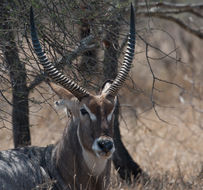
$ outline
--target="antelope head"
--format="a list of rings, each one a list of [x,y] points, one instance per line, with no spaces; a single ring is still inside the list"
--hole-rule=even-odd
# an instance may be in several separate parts
[[[83,97],[80,101],[72,94],[67,90],[51,82],[50,85],[53,90],[60,98],[56,103],[57,105],[65,108],[69,111],[74,122],[78,124],[77,133],[80,145],[87,155],[87,152],[92,153],[96,156],[100,158],[106,158],[106,159],[110,158],[113,153],[115,149],[113,141],[113,125],[114,117],[113,113],[116,105],[117,100],[117,96],[107,96],[106,89],[110,84],[107,82],[104,86],[99,95],[94,95],[90,94]]]
[[[46,54],[43,52],[39,41],[37,35],[34,22],[34,18],[32,8],[31,8],[30,12],[31,34],[33,46],[36,53],[40,62],[44,68],[45,71],[54,82],[60,85],[51,84],[52,88],[58,95],[62,99],[57,103],[63,105],[70,111],[72,116],[72,120],[78,125],[77,132],[78,139],[80,144],[82,148],[86,152],[93,154],[97,157],[107,159],[111,157],[115,149],[113,139],[113,133],[114,111],[117,101],[117,95],[119,90],[126,79],[130,70],[134,54],[135,42],[135,32],[134,13],[132,5],[131,8],[130,31],[127,48],[121,68],[115,80],[111,83],[105,83],[99,95],[94,95],[89,92],[85,89],[80,86],[75,82],[69,78],[65,76],[59,71],[55,67],[52,63],[48,61]]]

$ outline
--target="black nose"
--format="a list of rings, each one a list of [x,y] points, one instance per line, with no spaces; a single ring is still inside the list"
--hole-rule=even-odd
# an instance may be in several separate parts
[[[107,153],[108,152],[113,148],[113,142],[110,140],[99,140],[98,142],[98,146],[102,149],[101,150]]]

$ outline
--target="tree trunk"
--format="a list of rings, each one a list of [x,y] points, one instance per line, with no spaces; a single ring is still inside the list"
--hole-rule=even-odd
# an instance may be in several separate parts
[[[115,168],[118,172],[121,178],[125,180],[129,183],[131,183],[135,180],[137,180],[140,175],[144,173],[143,172],[139,165],[136,162],[135,163],[125,147],[122,141],[120,133],[119,124],[119,101],[118,103],[115,110],[114,132],[114,141],[116,149],[116,150],[113,156],[113,161]]]
[[[132,182],[132,180],[136,179],[143,173],[142,170],[138,164],[134,162],[132,158],[125,147],[122,141],[119,126],[119,100],[115,110],[114,132],[114,136],[115,148],[116,150],[113,156],[113,161],[115,168],[118,172],[121,178],[127,181],[128,182]],[[108,26],[110,26],[107,31],[106,37],[104,41],[105,48],[103,64],[103,71],[105,79],[105,80],[109,79],[113,79],[116,77],[118,68],[118,53],[117,51],[118,47],[119,29],[119,25],[116,21],[109,24],[108,22]]]
[[[104,52],[103,68],[104,80],[113,79],[116,77],[118,68],[118,56],[117,51],[118,47],[119,29],[117,21],[106,24],[108,28],[105,39],[103,40],[105,49]]]
[[[29,94],[26,82],[27,75],[25,65],[21,62],[19,58],[18,51],[15,41],[14,31],[12,29],[12,24],[9,18],[10,11],[8,8],[10,4],[9,2],[0,2],[0,18],[4,21],[0,24],[4,31],[1,35],[2,50],[4,54],[5,61],[7,62],[10,75],[10,79],[12,88],[12,102],[13,106],[12,113],[13,135],[15,148],[24,146],[32,144],[31,143],[29,125],[29,113],[28,96]]]
[[[19,59],[15,42],[9,42],[10,45],[6,47],[6,49],[4,53],[6,61],[9,67],[10,74],[10,78],[12,85],[12,101],[13,105],[12,114],[13,134],[14,144],[15,148],[18,147],[26,146],[31,144],[29,125],[29,115],[28,94],[28,90],[26,84],[26,75],[25,68],[24,64],[21,63]]]
[[[95,48],[94,50],[90,50],[85,52],[82,54],[78,70],[88,79],[89,76],[91,78],[97,73],[94,71],[98,69],[97,60],[96,62],[97,51]],[[81,3],[80,8],[82,12],[83,10],[84,16],[85,17],[80,19],[79,33],[81,41],[84,38],[89,36],[91,32],[91,28],[90,23],[93,22],[93,19],[88,19],[89,17],[90,12],[86,6]]]

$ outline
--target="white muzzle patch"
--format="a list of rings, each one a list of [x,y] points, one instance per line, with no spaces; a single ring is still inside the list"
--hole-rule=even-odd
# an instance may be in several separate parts
[[[95,153],[97,157],[107,159],[111,158],[111,157],[115,150],[115,148],[112,138],[108,137],[100,137],[96,139],[95,140],[92,146],[92,149]],[[112,146],[111,144],[110,147],[104,147],[106,146],[105,143],[103,143],[103,145],[102,146],[102,142],[107,142],[112,143]],[[106,145],[108,146],[110,145],[108,145]]]

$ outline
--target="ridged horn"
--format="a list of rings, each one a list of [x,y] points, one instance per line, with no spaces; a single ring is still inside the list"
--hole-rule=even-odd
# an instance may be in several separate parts
[[[72,80],[68,78],[59,71],[57,69],[48,59],[46,55],[42,50],[38,37],[37,32],[35,27],[33,10],[31,6],[30,11],[30,21],[31,33],[32,43],[36,54],[45,71],[49,76],[52,79],[57,83],[59,84],[68,90],[76,97],[80,100],[84,97],[89,95],[89,94],[85,89],[81,87],[76,83]]]
[[[131,3],[131,7],[130,24],[130,32],[127,45],[127,49],[124,56],[124,60],[119,72],[114,80],[112,84],[107,91],[107,95],[116,96],[119,90],[125,81],[131,68],[132,63],[134,55],[135,43],[135,25],[134,10],[133,6]]]

